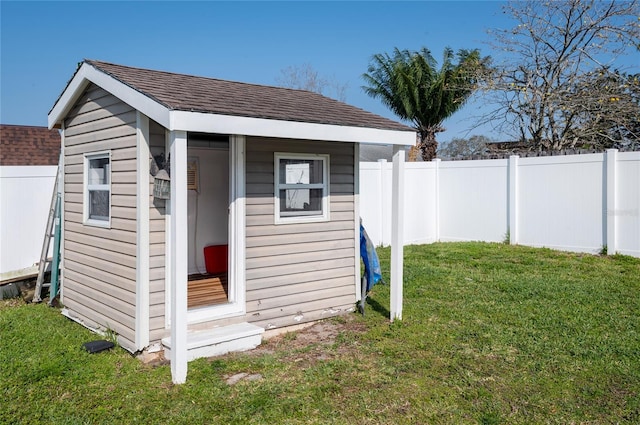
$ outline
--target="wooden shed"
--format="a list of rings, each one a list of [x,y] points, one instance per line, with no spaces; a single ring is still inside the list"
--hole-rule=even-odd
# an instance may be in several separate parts
[[[90,60],[83,61],[49,113],[49,128],[61,128],[64,168],[62,270],[62,299],[64,314],[90,328],[116,332],[120,345],[133,352],[164,349],[171,362],[174,382],[184,382],[189,359],[252,348],[260,343],[263,332],[349,312],[360,297],[358,163],[360,143],[394,145],[397,188],[402,188],[401,173],[405,146],[415,143],[415,131],[409,127],[312,92],[220,80],[131,67]],[[391,257],[396,306],[391,306],[392,316],[401,317],[402,253],[400,242]],[[402,207],[401,189],[394,191],[394,212]],[[400,241],[401,223],[396,219],[396,241]]]

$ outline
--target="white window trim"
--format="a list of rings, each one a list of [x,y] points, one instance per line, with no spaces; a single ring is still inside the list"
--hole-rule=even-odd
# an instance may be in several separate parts
[[[330,221],[330,216],[329,207],[330,203],[329,196],[329,173],[330,155],[326,154],[306,154],[294,153],[274,152],[274,212],[275,224],[282,224],[305,223]],[[322,189],[322,214],[310,214],[300,213],[295,216],[281,215],[280,208],[280,190],[283,189],[291,188],[291,185],[284,184],[280,184],[279,172],[280,170],[279,164],[281,159],[312,160],[323,160],[323,184],[305,184],[303,189]]]
[[[101,152],[84,153],[83,176],[83,223],[86,225],[98,227],[111,228],[112,209],[112,164],[111,151],[99,151]],[[109,195],[109,211],[108,220],[98,220],[89,218],[89,191],[93,189],[108,189]],[[91,188],[88,183],[89,169],[89,162],[93,159],[99,159],[102,158],[109,158],[109,173],[108,184],[104,185],[93,185]]]

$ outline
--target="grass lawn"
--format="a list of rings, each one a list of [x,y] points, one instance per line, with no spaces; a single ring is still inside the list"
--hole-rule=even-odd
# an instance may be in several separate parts
[[[83,351],[80,345],[97,337],[45,305],[29,305],[0,301],[0,423],[83,423],[288,424],[314,423],[329,424],[536,424],[540,423],[579,424],[640,423],[640,259],[621,256],[601,257],[498,244],[458,243],[406,247],[404,321],[388,322],[389,286],[375,285],[364,318],[356,313],[328,321],[336,336],[326,341],[305,340],[305,331],[271,340],[259,351],[191,361],[186,385],[172,386],[169,366],[145,366],[122,349],[91,355]],[[224,382],[229,376],[242,372],[262,375],[260,380],[243,380],[232,386]],[[380,249],[383,271],[388,269],[389,249]]]

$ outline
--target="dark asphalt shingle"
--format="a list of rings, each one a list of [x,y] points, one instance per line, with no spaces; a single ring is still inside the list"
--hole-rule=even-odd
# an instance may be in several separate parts
[[[307,91],[229,81],[125,66],[87,59],[86,63],[151,98],[171,110],[177,110],[289,121],[407,131],[414,131],[410,127],[319,94]]]
[[[58,165],[61,145],[61,139],[58,130],[50,130],[46,127],[17,125],[0,124],[0,165],[7,166],[23,166],[27,165],[42,166],[51,166]]]

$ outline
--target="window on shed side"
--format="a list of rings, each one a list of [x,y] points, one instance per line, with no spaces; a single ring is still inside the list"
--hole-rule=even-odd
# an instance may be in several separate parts
[[[110,221],[111,201],[111,162],[109,153],[85,155],[85,223],[105,226],[109,225]]]
[[[276,207],[276,223],[285,223],[323,221],[328,220],[329,216],[328,205],[328,177],[329,155],[304,155],[298,154],[276,153],[275,157],[276,177],[275,181]]]

